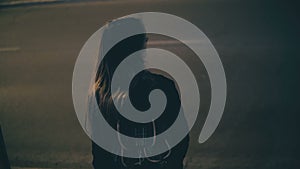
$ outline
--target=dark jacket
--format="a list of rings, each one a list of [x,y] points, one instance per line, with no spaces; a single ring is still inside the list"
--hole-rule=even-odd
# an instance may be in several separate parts
[[[131,83],[129,94],[133,106],[140,110],[146,110],[151,106],[148,100],[149,93],[154,89],[159,89],[163,90],[167,98],[167,104],[165,110],[160,117],[155,120],[155,129],[157,135],[163,132],[171,126],[176,119],[181,106],[179,96],[174,83],[172,80],[164,76],[152,73],[148,71],[142,71],[141,73],[137,74]],[[149,158],[138,159],[122,157],[106,151],[93,142],[92,143],[93,165],[95,169],[183,169],[183,160],[187,151],[189,143],[189,136],[187,135],[180,143],[166,152],[156,156]],[[138,123],[130,121],[119,114],[114,106],[115,105],[109,105],[111,113],[115,114],[106,117],[105,113],[102,113],[105,119],[113,128],[117,129],[117,124],[119,125],[122,133],[129,136],[134,137],[153,137],[153,125],[150,123]],[[103,112],[104,108],[99,106],[101,112]],[[136,131],[143,131],[143,133],[138,132]],[[98,100],[100,98],[96,96]]]

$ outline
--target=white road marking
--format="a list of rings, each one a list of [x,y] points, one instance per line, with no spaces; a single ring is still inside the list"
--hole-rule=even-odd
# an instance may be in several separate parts
[[[43,3],[56,2],[60,2],[64,0],[12,0],[14,1],[5,2],[1,2],[0,5],[19,5],[33,3]]]
[[[20,47],[7,47],[1,48],[0,46],[0,52],[14,52],[20,50]]]

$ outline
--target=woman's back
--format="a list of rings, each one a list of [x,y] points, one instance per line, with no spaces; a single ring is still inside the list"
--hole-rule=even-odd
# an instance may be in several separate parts
[[[120,115],[113,105],[109,106],[110,114],[105,117],[112,127],[116,129],[119,132],[128,136],[142,138],[152,137],[163,132],[171,126],[176,119],[178,113],[181,105],[178,93],[174,83],[172,80],[164,76],[147,71],[143,71],[135,77],[131,83],[129,96],[131,96],[131,101],[133,105],[135,105],[137,109],[143,110],[149,108],[150,104],[148,100],[148,93],[157,88],[163,90],[166,95],[168,101],[165,110],[159,118],[150,123],[145,123],[141,124],[130,121]],[[93,164],[95,169],[106,168],[119,168],[117,169],[127,168],[160,169],[158,168],[167,169],[182,169],[183,165],[183,160],[187,151],[189,142],[189,136],[186,136],[180,143],[166,152],[156,156],[148,158],[127,158],[115,155],[104,150],[93,142],[93,157],[94,155]],[[99,106],[102,113],[108,108]],[[119,140],[120,144],[125,145],[125,149],[127,144]],[[169,146],[167,140],[165,146]],[[155,140],[153,140],[153,141],[155,145]]]

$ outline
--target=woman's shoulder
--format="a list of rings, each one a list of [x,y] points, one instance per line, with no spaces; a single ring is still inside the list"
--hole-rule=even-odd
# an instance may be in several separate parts
[[[142,76],[142,78],[146,80],[159,81],[163,80],[166,81],[173,83],[174,82],[171,76],[167,73],[166,72],[154,69],[150,69],[152,70],[147,70],[143,71]]]

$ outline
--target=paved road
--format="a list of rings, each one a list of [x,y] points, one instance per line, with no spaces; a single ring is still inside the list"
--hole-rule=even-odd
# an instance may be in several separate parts
[[[206,114],[200,113],[197,123],[191,132],[191,143],[187,159],[188,169],[211,168],[273,168],[296,168],[296,161],[299,157],[299,137],[297,123],[299,116],[298,104],[299,98],[299,24],[295,6],[288,3],[280,4],[276,2],[243,2],[235,1],[227,2],[221,1],[124,1],[73,3],[7,8],[0,8],[0,121],[7,146],[8,155],[12,165],[16,168],[90,168],[91,153],[90,141],[81,128],[74,112],[71,93],[71,82],[73,67],[80,49],[89,36],[99,28],[107,21],[127,14],[146,11],[159,11],[174,14],[184,18],[195,24],[206,33],[220,54],[226,72],[228,87],[228,98],[223,118],[216,132],[206,143],[199,145],[197,139]],[[175,45],[164,45],[184,56],[194,69],[200,69],[189,57],[185,50]],[[208,96],[207,87],[208,78],[205,73],[199,73],[197,79],[205,96]],[[205,112],[209,107],[208,101],[204,101],[201,108],[201,112]],[[158,42],[152,45],[163,45]]]

